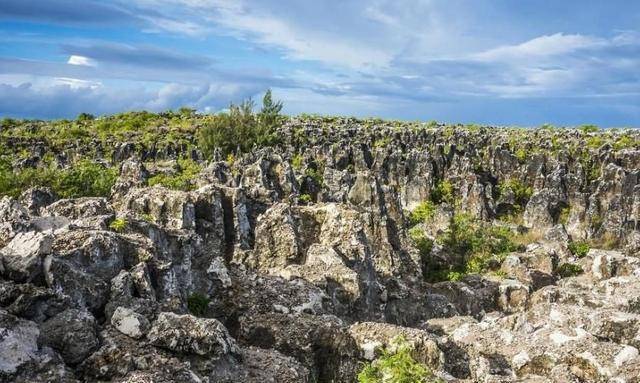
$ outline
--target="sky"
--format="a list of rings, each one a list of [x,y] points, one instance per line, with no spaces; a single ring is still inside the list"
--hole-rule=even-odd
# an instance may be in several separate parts
[[[52,119],[74,117],[83,112],[101,115],[133,110],[161,111],[186,106],[212,114],[246,98],[260,99],[266,89],[272,89],[275,98],[284,101],[286,114],[307,113],[480,124],[534,126],[546,123],[562,126],[596,124],[605,127],[640,127],[640,0],[519,0],[323,0],[0,0],[0,117]]]

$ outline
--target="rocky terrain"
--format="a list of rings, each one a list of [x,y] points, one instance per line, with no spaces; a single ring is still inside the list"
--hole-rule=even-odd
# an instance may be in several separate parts
[[[400,337],[411,345],[412,356],[434,373],[433,382],[640,382],[640,133],[633,131],[595,131],[572,129],[515,129],[342,119],[293,118],[278,129],[282,142],[233,157],[216,152],[208,162],[186,132],[181,144],[161,147],[133,142],[97,142],[74,139],[55,144],[36,137],[5,139],[5,146],[27,152],[15,166],[36,168],[47,155],[64,168],[74,156],[107,162],[119,175],[108,197],[63,198],[48,188],[36,187],[0,199],[0,382],[355,382],[363,366]],[[189,158],[200,166],[184,189],[149,184],[153,176],[176,173],[178,158]]]

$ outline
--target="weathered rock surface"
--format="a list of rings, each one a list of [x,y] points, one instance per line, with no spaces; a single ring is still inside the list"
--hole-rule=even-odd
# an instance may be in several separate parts
[[[361,366],[402,337],[413,347],[413,357],[431,368],[442,380],[456,382],[637,382],[640,375],[640,159],[639,150],[584,146],[592,135],[575,130],[558,131],[493,129],[405,128],[382,122],[369,127],[354,119],[342,119],[326,123],[292,120],[279,130],[284,142],[273,148],[262,148],[225,163],[219,152],[194,181],[195,190],[181,191],[146,185],[148,177],[174,165],[178,154],[202,158],[194,148],[139,149],[134,143],[118,143],[111,161],[120,166],[120,176],[109,198],[59,199],[46,189],[29,189],[18,199],[0,198],[0,382],[353,382]],[[409,213],[425,201],[435,201],[431,219],[415,225],[431,240],[449,232],[455,214],[464,213],[529,241],[489,263],[490,273],[464,275],[434,284],[426,277],[440,266],[459,261],[460,256],[436,241],[428,250],[411,238]],[[591,250],[579,253],[571,246],[584,241],[591,243]],[[116,216],[125,224],[120,229],[109,227]],[[513,141],[522,142],[523,155],[514,150]],[[607,132],[613,139],[625,133]]]
[[[239,354],[239,350],[234,340],[229,334],[226,328],[217,319],[208,319],[198,318],[187,314],[183,315],[177,315],[172,313],[162,312],[158,317],[148,334],[148,338],[151,343],[157,346],[165,348],[175,352],[191,353],[201,355],[219,356],[229,354]]]

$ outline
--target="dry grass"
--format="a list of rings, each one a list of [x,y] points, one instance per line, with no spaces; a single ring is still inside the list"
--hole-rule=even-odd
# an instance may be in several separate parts
[[[512,239],[513,242],[519,245],[525,246],[530,244],[536,242],[540,241],[544,235],[542,231],[534,229],[530,229],[525,232],[515,235]]]

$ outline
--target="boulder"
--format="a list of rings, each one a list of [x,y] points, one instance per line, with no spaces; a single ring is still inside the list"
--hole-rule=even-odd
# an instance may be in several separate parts
[[[52,250],[53,239],[53,235],[32,231],[19,233],[0,251],[0,259],[3,265],[5,275],[10,279],[21,282],[29,282],[42,275],[42,261],[45,255],[50,254]]]
[[[124,334],[137,339],[145,335],[150,330],[150,322],[143,316],[130,309],[118,306],[111,317],[111,324],[119,331]]]
[[[235,340],[230,336],[227,330],[218,320],[214,319],[199,318],[188,314],[180,315],[168,312],[162,312],[159,315],[147,336],[150,342],[155,345],[161,347],[177,352],[181,352],[201,355],[220,356],[228,354],[240,354],[240,350],[236,344]]]
[[[41,330],[39,339],[39,343],[51,347],[59,352],[65,362],[72,365],[76,364],[82,361],[101,345],[97,333],[97,325],[95,319],[89,312],[75,309],[67,309],[44,322],[41,326]]]

